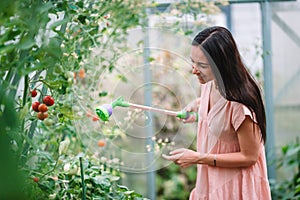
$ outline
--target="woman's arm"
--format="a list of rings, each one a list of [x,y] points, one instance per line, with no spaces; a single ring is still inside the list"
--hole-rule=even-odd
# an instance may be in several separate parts
[[[261,142],[261,137],[259,132],[259,128],[257,124],[253,123],[253,122],[248,115],[237,131],[240,148],[240,152],[224,154],[221,154],[217,155],[216,165],[220,167],[248,167],[256,163],[257,159],[258,159]],[[208,160],[205,162],[209,162]],[[209,156],[212,157],[214,156]]]
[[[169,156],[163,155],[164,158],[173,161],[182,167],[186,167],[190,166],[194,164],[205,164],[214,166],[215,163],[217,167],[226,167],[230,168],[239,167],[248,167],[256,163],[259,155],[259,151],[261,140],[258,126],[247,116],[246,118],[237,131],[240,148],[240,152],[219,154],[209,154],[204,155],[199,153],[191,150],[182,148],[171,152]]]

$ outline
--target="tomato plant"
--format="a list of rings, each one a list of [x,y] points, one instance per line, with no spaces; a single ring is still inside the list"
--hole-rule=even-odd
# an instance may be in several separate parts
[[[106,72],[112,73],[115,69],[115,63],[110,62],[127,46],[122,46],[128,29],[145,25],[147,3],[143,0],[114,1],[98,0],[58,1],[0,0],[0,73],[1,77],[0,84],[0,125],[2,132],[0,141],[2,150],[0,173],[11,171],[0,180],[0,188],[6,188],[0,194],[3,199],[33,199],[37,197],[41,199],[79,199],[85,190],[87,198],[140,199],[140,195],[124,186],[120,186],[120,164],[110,165],[113,154],[99,161],[99,152],[88,153],[87,147],[82,141],[75,129],[74,120],[84,120],[84,112],[76,108],[77,95],[75,89],[84,89],[83,98],[89,99],[91,90],[85,90],[93,80],[99,78],[99,74]],[[111,137],[124,136],[123,132],[115,128],[107,126],[106,131],[97,132],[95,136],[107,137],[105,141],[95,143],[96,150],[104,150],[108,145]],[[88,112],[89,120],[95,125],[99,118]],[[78,162],[78,154],[85,158],[82,168]],[[109,95],[105,90],[98,94],[102,98]],[[82,187],[81,179],[85,175],[86,188]],[[95,72],[95,66],[100,66],[99,72]],[[14,177],[14,182],[10,181],[10,177]],[[187,6],[181,10],[187,10]],[[97,51],[97,55],[92,54]],[[84,131],[89,132],[88,128]]]
[[[18,185],[19,191],[23,191],[28,199],[33,199],[37,196],[42,199],[56,198],[61,199],[69,199],[80,196],[82,189],[79,183],[80,176],[64,171],[62,165],[72,161],[71,157],[76,153],[87,151],[74,130],[73,120],[79,118],[78,109],[72,108],[73,96],[72,85],[77,81],[81,84],[85,84],[88,69],[93,66],[85,63],[90,57],[93,48],[105,47],[121,40],[126,30],[140,24],[140,19],[144,17],[144,3],[140,0],[133,0],[121,2],[98,1],[94,0],[88,1],[70,1],[64,0],[60,1],[2,0],[0,4],[0,44],[1,104],[0,108],[1,126],[5,131],[6,143],[0,146],[11,150],[14,156],[10,156],[15,167],[26,177],[23,181],[24,185]],[[98,170],[94,170],[93,174],[98,172],[98,177],[90,180],[89,184],[95,184],[104,189],[97,192],[98,197],[103,197],[104,192],[111,196],[109,188],[114,187],[117,195],[127,197],[139,196],[125,188],[117,187],[116,181],[110,179],[108,175],[102,174]],[[19,194],[12,189],[0,191],[0,198],[7,194],[4,199],[21,199],[13,194]],[[95,196],[96,192],[90,192],[90,185],[87,185],[87,197]],[[7,158],[1,158],[1,163],[10,163]],[[104,56],[100,59],[104,62],[109,59]],[[38,177],[39,181],[34,182],[32,177]],[[12,184],[6,184],[8,188],[14,188]],[[48,176],[59,177],[56,181]],[[129,9],[131,5],[136,5],[135,9]],[[2,189],[2,181],[7,180],[1,178],[0,185]],[[78,73],[78,80],[73,76]],[[76,182],[66,183],[72,179]],[[73,190],[66,188],[66,184]],[[32,98],[37,98],[33,103]],[[2,92],[2,88],[8,89]],[[34,112],[30,112],[30,106]],[[90,167],[85,173],[89,173]],[[18,174],[14,170],[12,174]],[[87,154],[86,159],[91,157]],[[92,166],[97,167],[95,162]],[[15,178],[16,181],[22,178]],[[53,195],[58,191],[57,196]],[[105,25],[109,23],[109,28]],[[4,169],[0,171],[8,171]]]

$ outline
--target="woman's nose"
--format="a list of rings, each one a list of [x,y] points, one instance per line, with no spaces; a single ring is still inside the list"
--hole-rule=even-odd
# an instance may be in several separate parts
[[[199,71],[195,65],[193,63],[192,65],[192,74],[197,74]]]

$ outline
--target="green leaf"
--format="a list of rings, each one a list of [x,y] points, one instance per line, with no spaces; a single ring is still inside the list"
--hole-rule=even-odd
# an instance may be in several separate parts
[[[122,185],[118,185],[118,188],[122,191],[128,191],[128,188],[126,186]]]
[[[51,39],[48,46],[46,50],[47,50],[48,53],[52,56],[56,58],[59,58],[60,57],[62,53],[61,51],[60,44],[57,39],[58,38],[51,38]]]
[[[77,6],[73,5],[74,4],[69,4],[69,8],[72,10],[78,10]]]
[[[129,195],[135,192],[132,190],[128,191],[125,191],[124,194]]]
[[[62,20],[57,21],[50,25],[50,29],[55,29],[57,27],[62,25],[66,23],[70,20],[69,18],[65,18]]]
[[[119,74],[118,76],[117,74],[117,78],[124,82],[128,82],[127,78],[123,75]]]
[[[108,92],[104,91],[102,92],[101,92],[98,94],[100,98],[101,97],[107,96]]]
[[[295,193],[299,193],[300,191],[300,185],[297,185],[295,189]]]
[[[290,149],[286,152],[286,156],[288,157],[292,156],[296,156],[300,151],[300,146],[296,147]]]
[[[286,154],[289,148],[289,147],[290,146],[286,145],[282,147],[281,150],[283,154]]]
[[[183,33],[186,35],[190,35],[194,32],[192,30],[188,30]]]
[[[120,180],[120,177],[111,175],[109,177],[110,181],[114,182]]]
[[[21,31],[17,29],[18,30],[12,30],[12,28],[9,28],[11,29],[5,31],[5,33],[1,35],[0,40],[0,44],[1,44],[11,41],[15,40],[15,37],[19,35],[21,32]]]
[[[46,151],[38,151],[37,154],[39,157],[45,158],[50,161],[52,161],[53,160],[50,153]]]
[[[83,15],[79,15],[78,18],[79,21],[83,24],[85,24],[85,20],[87,17]]]
[[[155,61],[155,58],[151,57],[148,57],[148,62],[152,62]]]
[[[68,193],[72,194],[76,194],[77,193],[75,189],[66,189],[65,191]]]
[[[21,109],[19,116],[20,116],[20,120],[26,119],[25,118],[28,114],[29,110],[29,106],[30,102],[27,102],[25,106]]]
[[[46,3],[42,6],[40,8],[39,6],[39,11],[40,13],[44,13],[49,12],[50,9],[54,7],[52,3],[50,2]]]
[[[60,88],[62,84],[65,84],[65,80],[61,79],[57,79],[52,81],[51,80],[47,82],[51,87],[52,89],[56,88]]]
[[[17,47],[22,50],[30,49],[32,47],[36,44],[35,40],[33,40],[35,39],[29,36],[25,36],[27,37],[22,38],[20,42]]]
[[[3,54],[9,53],[14,50],[15,46],[14,44],[10,44],[10,45],[0,47],[0,52],[1,56]]]
[[[84,3],[81,1],[77,2],[76,4],[78,7],[83,8],[84,7]]]
[[[0,3],[0,14],[1,12],[0,16],[2,16],[5,12],[6,16],[10,16],[14,14],[15,14],[15,9],[17,2],[18,1],[5,0],[1,0]]]
[[[93,180],[96,184],[100,185],[103,190],[108,191],[109,191],[110,186],[111,188],[111,183],[109,179],[103,176],[97,176],[93,178]]]

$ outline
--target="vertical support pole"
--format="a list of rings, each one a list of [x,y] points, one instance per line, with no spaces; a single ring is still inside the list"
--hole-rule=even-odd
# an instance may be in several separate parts
[[[225,15],[226,19],[226,27],[232,32],[233,32],[232,27],[232,21],[231,8],[231,4],[228,5],[223,7],[222,10]]]
[[[262,30],[263,52],[263,62],[264,66],[263,70],[264,76],[264,88],[266,112],[267,139],[266,146],[266,150],[267,160],[269,161],[268,166],[268,175],[270,179],[276,179],[276,165],[272,164],[275,158],[274,132],[274,114],[273,91],[273,76],[272,69],[271,36],[271,29],[272,15],[271,4],[268,0],[260,3],[261,8],[262,26]]]
[[[144,31],[145,31],[144,42],[143,56],[144,62],[144,101],[146,106],[151,106],[152,104],[152,75],[149,62],[150,53],[149,46],[149,30],[148,26],[149,22],[148,21],[149,11],[147,8],[146,12],[147,16],[146,20],[146,25]],[[146,154],[146,159],[147,169],[146,173],[147,179],[147,198],[152,199],[150,200],[155,200],[156,193],[155,186],[155,175],[153,163],[154,156],[152,151]],[[151,146],[151,149],[153,149],[153,143],[152,139],[153,133],[153,126],[152,113],[147,111],[146,130],[147,135],[147,139],[146,143]]]

